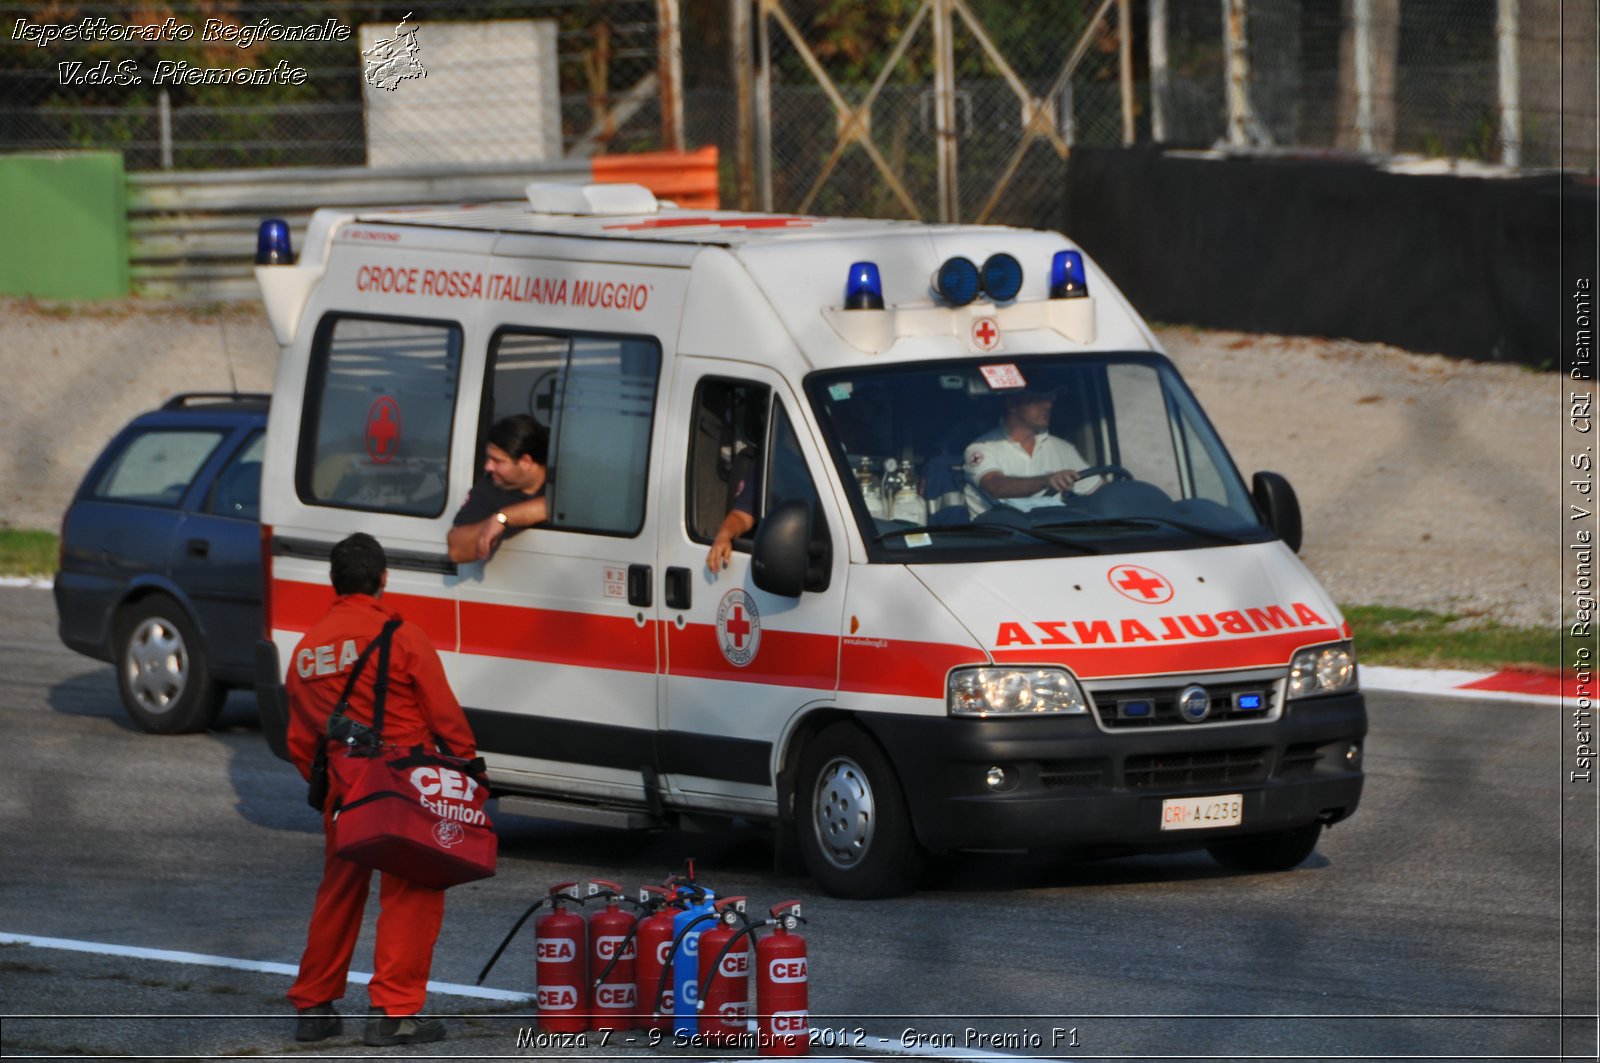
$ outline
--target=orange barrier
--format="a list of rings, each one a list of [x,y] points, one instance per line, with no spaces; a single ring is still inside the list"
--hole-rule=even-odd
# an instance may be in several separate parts
[[[659,197],[673,201],[681,207],[699,209],[716,209],[720,206],[718,179],[718,149],[713,145],[693,151],[603,155],[590,159],[593,181],[605,183],[636,183],[646,187]]]

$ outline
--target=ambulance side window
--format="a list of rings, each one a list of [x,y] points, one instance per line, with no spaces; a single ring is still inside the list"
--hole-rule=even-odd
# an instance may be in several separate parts
[[[332,315],[321,321],[311,355],[297,457],[296,486],[300,498],[307,503],[435,518],[444,510],[451,429],[461,357],[461,329],[453,323]]]
[[[632,337],[558,335],[505,330],[495,336],[491,351],[493,369],[483,428],[507,415],[527,413],[550,429],[549,480],[550,528],[633,537],[643,528],[649,465],[649,449],[661,352],[654,340]]]
[[[768,387],[751,382],[707,377],[699,383],[695,397],[686,474],[687,525],[694,541],[709,543],[746,485],[756,511],[751,515],[759,517],[761,452],[767,433]]]

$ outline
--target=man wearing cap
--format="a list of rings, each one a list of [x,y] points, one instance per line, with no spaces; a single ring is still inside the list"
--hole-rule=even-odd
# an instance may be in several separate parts
[[[996,501],[1003,501],[1023,510],[1052,501],[1057,494],[1087,494],[1104,482],[1100,476],[1081,479],[1078,471],[1089,465],[1071,443],[1049,432],[1055,394],[1054,390],[1026,389],[1006,394],[1005,413],[998,428],[973,440],[965,450],[966,485],[964,493],[970,515],[975,517],[991,508]]]

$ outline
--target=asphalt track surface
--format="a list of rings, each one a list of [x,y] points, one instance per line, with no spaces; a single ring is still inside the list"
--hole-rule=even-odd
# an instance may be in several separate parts
[[[452,1017],[449,1041],[397,1050],[365,1049],[358,1040],[365,995],[358,981],[345,999],[346,1035],[314,1046],[295,1045],[285,992],[297,961],[319,863],[320,832],[297,775],[264,748],[249,695],[234,694],[215,732],[166,738],[138,733],[120,710],[109,667],[74,655],[58,644],[48,592],[0,587],[0,818],[0,1054],[20,1058],[571,1057],[744,1058],[753,1054],[591,1035],[585,1045],[533,1034],[531,941],[525,930],[486,981],[487,996],[471,985],[515,917],[550,883],[584,877],[655,882],[692,854],[709,884],[765,905],[797,896],[808,904],[814,1054],[850,1057],[1129,1059],[1596,1058],[1596,789],[1570,782],[1570,708],[1557,699],[1465,698],[1369,691],[1368,783],[1362,808],[1293,873],[1260,876],[1224,872],[1201,853],[1082,863],[1047,854],[966,854],[936,858],[915,897],[888,903],[827,899],[806,880],[775,873],[767,834],[753,828],[711,833],[622,833],[505,816],[499,876],[452,890],[428,1008]],[[370,970],[372,911],[354,966]]]

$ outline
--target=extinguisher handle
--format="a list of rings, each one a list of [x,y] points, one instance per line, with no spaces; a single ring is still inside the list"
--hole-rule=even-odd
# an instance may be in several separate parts
[[[769,909],[769,914],[776,919],[781,918],[786,915],[791,915],[797,919],[804,921],[801,917],[801,901],[797,899],[778,903]]]
[[[585,899],[581,894],[579,881],[570,881],[551,886],[548,891],[552,899],[569,900],[579,904],[585,903]]]
[[[604,880],[589,880],[587,883],[589,896],[604,895],[610,894],[618,897],[622,895],[622,887],[617,883]]]

